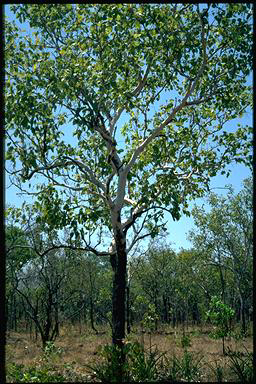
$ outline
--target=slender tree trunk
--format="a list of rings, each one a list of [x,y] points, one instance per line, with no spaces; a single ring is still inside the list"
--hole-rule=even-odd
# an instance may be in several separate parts
[[[155,332],[157,331],[158,327],[158,322],[157,317],[155,317],[154,324],[154,328]],[[157,309],[157,293],[155,293],[154,303],[155,309],[156,311]]]
[[[126,308],[127,306],[126,310],[127,314],[127,334],[129,334],[131,330],[130,315],[130,289],[129,284],[127,284],[126,293],[127,291],[126,304],[127,302]]]
[[[94,320],[94,307],[93,292],[95,288],[93,283],[92,274],[91,265],[89,265],[89,271],[90,289],[90,317],[91,327],[96,334],[98,334],[98,332],[96,328],[95,329]]]
[[[176,306],[174,306],[172,316],[172,327],[174,328],[176,327],[177,315],[177,311]]]
[[[223,274],[222,268],[220,264],[219,267],[220,278],[222,290],[221,294],[223,302],[224,303],[226,302],[225,291],[225,280]],[[219,261],[220,263],[220,258]]]
[[[169,322],[168,319],[169,321],[168,314],[168,298],[164,293],[162,297],[163,303],[163,319],[164,323],[168,323]]]
[[[186,300],[186,327],[188,331],[188,327],[189,313],[189,309],[188,300]]]
[[[240,302],[240,320],[242,332],[244,334],[246,333],[246,329],[245,314],[244,302],[243,298],[241,294],[239,294]]]
[[[13,327],[11,328],[14,328],[14,331],[17,332],[17,315],[16,304],[17,306],[16,302],[16,298],[14,294],[13,300],[14,298],[13,303]]]
[[[98,334],[98,332],[96,328],[95,329],[94,320],[94,304],[92,296],[92,294],[91,292],[90,299],[90,317],[91,327],[96,334]]]

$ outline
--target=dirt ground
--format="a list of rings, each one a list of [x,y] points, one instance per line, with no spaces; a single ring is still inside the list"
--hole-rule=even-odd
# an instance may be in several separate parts
[[[109,329],[98,327],[99,333],[96,335],[90,328],[67,325],[61,328],[60,335],[55,342],[56,347],[60,353],[51,355],[51,362],[60,374],[64,372],[66,377],[68,370],[71,374],[75,374],[82,380],[87,381],[91,379],[87,365],[90,365],[100,360],[99,352],[102,346],[111,343],[111,334]],[[189,338],[190,344],[187,348],[188,351],[201,358],[201,364],[203,365],[201,381],[212,382],[216,382],[216,367],[219,366],[223,368],[225,381],[231,380],[228,362],[228,358],[222,354],[222,340],[211,339],[209,336],[210,329],[193,326],[185,329],[185,333]],[[37,340],[28,333],[11,332],[7,334],[6,345],[6,366],[11,363],[22,364],[27,367],[35,365],[39,366],[44,362],[42,348],[39,336]],[[144,344],[145,349],[153,348],[157,347],[159,352],[166,352],[166,357],[171,357],[174,355],[178,358],[183,357],[184,349],[181,344],[183,332],[181,328],[174,329],[171,327],[166,327],[159,332],[151,335],[147,333],[143,333],[139,330],[133,329],[137,332],[132,332],[128,337],[128,341],[138,341]],[[253,347],[253,341],[252,336],[238,340],[232,339],[226,339],[225,346],[235,351],[246,352],[246,350],[252,353]]]

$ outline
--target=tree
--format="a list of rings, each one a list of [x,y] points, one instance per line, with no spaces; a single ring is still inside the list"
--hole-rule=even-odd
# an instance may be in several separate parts
[[[165,323],[170,323],[170,310],[175,307],[175,295],[174,293],[176,285],[176,270],[177,272],[176,256],[175,252],[167,245],[163,243],[159,245],[159,238],[157,243],[157,241],[150,242],[148,249],[143,256],[141,256],[134,260],[134,278],[133,291],[137,291],[137,297],[135,304],[137,303],[136,313],[143,317],[148,312],[152,312],[152,307],[153,305],[156,312],[155,321],[155,330],[157,330],[157,320],[160,319]],[[142,295],[144,292],[144,300]],[[140,312],[144,309],[143,313]],[[135,293],[133,296],[136,297]]]
[[[50,228],[61,229],[67,227],[72,229],[69,243],[64,245],[75,248],[78,243],[80,248],[98,255],[109,256],[113,271],[112,315],[113,329],[113,343],[122,346],[125,335],[125,300],[127,255],[136,242],[148,235],[155,236],[164,225],[164,212],[168,212],[177,221],[182,213],[188,213],[188,200],[202,196],[209,188],[210,178],[220,171],[227,174],[230,170],[225,167],[233,161],[250,164],[250,127],[236,127],[232,132],[224,129],[227,122],[240,116],[251,106],[251,87],[245,83],[252,67],[252,28],[250,4],[214,4],[210,5],[186,4],[67,4],[63,5],[43,4],[38,5],[20,4],[10,6],[19,22],[28,21],[32,34],[20,32],[15,22],[6,21],[5,47],[6,69],[6,120],[8,169],[13,184],[36,198],[34,208],[40,212],[38,219],[48,224]],[[30,183],[36,179],[35,190]],[[109,247],[105,242],[109,234]],[[120,118],[126,116],[125,124]]]
[[[225,355],[225,338],[229,333],[231,329],[230,328],[230,324],[231,320],[234,315],[235,311],[231,308],[222,302],[217,296],[213,296],[211,300],[210,307],[210,309],[207,313],[207,315],[217,327],[218,328],[214,331],[213,336],[218,338],[222,338],[223,355]]]
[[[75,315],[79,315],[79,322],[80,320],[80,313],[83,308],[88,316],[89,316],[90,324],[93,331],[97,334],[98,332],[96,328],[96,320],[106,320],[106,314],[108,311],[107,295],[109,294],[110,284],[109,275],[110,269],[105,260],[91,253],[77,252],[70,261],[70,267],[72,272],[70,275],[70,280],[67,284],[70,292],[75,292],[78,294],[73,296],[74,308],[71,309],[72,319],[77,320]],[[68,305],[68,309],[70,312],[70,305]]]
[[[66,277],[66,273],[65,268],[60,268],[61,263],[56,257],[56,252],[52,251],[44,256],[41,260],[38,258],[28,265],[26,269],[22,271],[17,281],[16,290],[20,296],[23,302],[25,312],[34,323],[36,327],[36,332],[39,331],[41,338],[43,349],[46,346],[48,341],[54,341],[59,334],[59,307],[61,303],[60,296],[61,285],[63,285]]]
[[[208,199],[211,209],[209,213],[203,208],[195,207],[192,212],[195,221],[196,229],[190,232],[190,236],[195,248],[208,256],[205,259],[205,263],[211,265],[219,271],[220,280],[222,289],[221,294],[224,305],[228,301],[226,297],[228,293],[226,289],[227,281],[227,274],[232,276],[231,284],[235,287],[235,291],[240,304],[239,312],[242,332],[246,333],[246,322],[245,313],[249,317],[249,310],[252,305],[252,268],[253,262],[252,245],[253,247],[252,214],[253,210],[252,205],[252,178],[244,180],[244,188],[235,196],[233,189],[229,187],[229,193],[224,197],[212,193]]]
[[[23,229],[18,227],[11,222],[7,221],[5,230],[6,236],[6,308],[7,328],[13,329],[17,332],[17,294],[16,290],[17,282],[17,276],[25,265],[35,257],[35,254],[28,248],[21,250],[17,248],[18,244],[28,245],[28,240],[25,233]]]

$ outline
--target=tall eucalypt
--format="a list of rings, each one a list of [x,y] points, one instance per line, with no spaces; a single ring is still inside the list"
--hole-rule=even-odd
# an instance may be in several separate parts
[[[175,221],[183,214],[188,214],[188,200],[202,196],[208,191],[211,177],[220,172],[229,173],[228,165],[234,161],[250,164],[251,140],[249,126],[240,127],[235,119],[231,129],[226,129],[226,123],[243,115],[252,105],[252,92],[247,80],[252,67],[252,6],[244,3],[206,4],[113,4],[26,4],[10,5],[15,21],[6,20],[5,33],[5,92],[6,166],[11,182],[23,192],[33,197],[33,209],[39,213],[37,220],[46,223],[52,231],[70,230],[70,240],[62,244],[63,247],[75,248],[110,257],[113,270],[113,311],[112,315],[113,343],[122,345],[125,335],[125,299],[127,255],[137,242],[147,236],[156,236],[165,225],[164,214],[168,212]],[[22,24],[23,33],[17,26]]]

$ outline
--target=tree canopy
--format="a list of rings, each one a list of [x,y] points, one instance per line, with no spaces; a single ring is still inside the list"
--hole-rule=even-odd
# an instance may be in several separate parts
[[[158,219],[163,217],[163,210],[156,212],[157,207],[167,208],[175,220],[180,217],[181,205],[187,211],[187,199],[202,195],[209,185],[210,178],[232,160],[248,162],[248,151],[251,144],[248,138],[248,128],[241,127],[231,132],[223,130],[226,122],[241,115],[251,103],[251,88],[245,83],[252,66],[251,9],[248,4],[213,4],[203,8],[197,5],[168,4],[156,5],[149,4],[51,5],[22,5],[10,6],[20,23],[26,21],[35,32],[22,34],[14,22],[6,21],[6,106],[7,158],[15,165],[18,159],[22,165],[14,170],[13,180],[17,185],[34,179],[36,175],[43,175],[47,183],[37,181],[36,208],[41,210],[41,218],[56,228],[72,225],[74,235],[84,235],[105,225],[112,230],[110,210],[122,210],[122,226],[126,232],[138,216],[146,213],[149,230],[153,230]],[[123,113],[127,118],[124,124],[116,125]],[[163,102],[162,94],[168,99]]]

